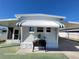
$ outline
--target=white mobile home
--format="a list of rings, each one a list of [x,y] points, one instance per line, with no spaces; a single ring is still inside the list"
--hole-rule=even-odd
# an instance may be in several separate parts
[[[8,31],[7,33],[8,29],[9,28],[2,26],[0,26],[0,41],[5,41],[6,38],[7,40],[7,35]]]
[[[24,48],[32,48],[33,44],[33,41],[36,40],[42,39],[46,40],[46,47],[49,48],[58,48],[58,37],[59,29],[64,27],[63,22],[63,21],[65,17],[59,16],[50,15],[44,14],[17,14],[16,17],[16,19],[8,19],[0,21],[0,25],[3,26],[7,26],[8,28],[7,41],[16,42],[17,42],[21,43],[21,47]],[[40,39],[39,37],[40,34]]]

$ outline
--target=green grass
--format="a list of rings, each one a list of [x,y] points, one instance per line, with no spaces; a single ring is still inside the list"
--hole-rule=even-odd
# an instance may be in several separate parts
[[[20,44],[18,43],[1,43],[0,46],[0,48],[10,47],[15,46],[20,46]]]
[[[0,55],[0,59],[68,59],[65,55],[61,54],[56,54],[58,53],[54,54],[56,53],[28,53],[25,55]]]
[[[6,53],[15,53],[19,50],[19,46],[12,46],[14,47],[10,47],[0,48],[0,55],[2,55]]]
[[[0,55],[2,55],[6,53],[16,53],[19,49],[19,44],[12,44],[14,43],[10,44],[2,43],[4,44],[0,44]]]
[[[54,53],[28,53],[24,55],[20,55],[15,53],[19,50],[19,46],[14,44],[9,45],[7,44],[1,44],[0,47],[1,45],[0,50],[0,59],[68,59],[64,54]]]

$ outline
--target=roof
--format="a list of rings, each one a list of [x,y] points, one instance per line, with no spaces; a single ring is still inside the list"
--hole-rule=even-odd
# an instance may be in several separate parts
[[[44,16],[49,17],[62,18],[67,18],[63,16],[50,15],[46,14],[16,14],[15,17],[28,16]],[[15,21],[19,19],[16,18],[11,18],[7,19],[0,19],[0,21]]]
[[[53,15],[43,14],[16,14],[15,16],[19,18],[21,16],[43,16],[50,17],[61,18],[67,18],[63,16],[60,16]]]
[[[0,19],[0,26],[15,26],[15,25],[17,21],[17,19],[15,18],[12,18],[8,19]]]
[[[8,29],[8,28],[4,26],[0,26],[0,30],[4,30]]]

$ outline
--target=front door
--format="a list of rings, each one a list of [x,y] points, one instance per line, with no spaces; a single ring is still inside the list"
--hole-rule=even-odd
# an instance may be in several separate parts
[[[45,28],[45,34],[47,45],[47,47],[51,47],[52,40],[51,42],[52,36],[52,32],[50,27],[46,27],[48,28]]]
[[[45,33],[47,44],[47,48],[55,48],[57,45],[57,36],[56,32],[57,32],[55,28],[46,28],[46,32]]]

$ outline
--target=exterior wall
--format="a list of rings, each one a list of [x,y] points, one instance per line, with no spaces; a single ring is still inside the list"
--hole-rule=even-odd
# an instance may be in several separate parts
[[[32,34],[29,33],[29,27],[22,27],[22,42],[26,41],[30,42],[31,39],[32,41]],[[31,37],[30,38],[30,36],[31,36]]]
[[[47,33],[45,34],[47,38],[46,40],[47,42],[47,48],[58,48],[58,42],[57,33],[58,35],[57,30],[59,29],[55,28],[52,28],[51,33]]]
[[[66,32],[59,32],[59,36],[62,37],[68,38],[68,33]]]
[[[42,35],[40,36],[45,36],[47,38],[45,39],[47,43],[47,48],[58,48],[58,44],[57,33],[57,28],[52,28],[51,32],[47,33],[46,31],[45,33],[46,29],[45,27],[44,30],[44,32],[37,32],[37,28],[35,27],[34,26],[35,32],[29,32],[29,27],[22,27],[23,33],[22,32],[23,36],[23,37],[21,45],[22,48],[32,48],[32,44],[33,46],[32,42],[33,40],[37,40],[39,38],[37,37],[39,33],[40,34]]]
[[[29,31],[29,27],[22,27],[22,40],[21,47],[24,48],[32,48],[33,45],[32,42],[33,41],[35,36],[34,33],[30,33]]]

